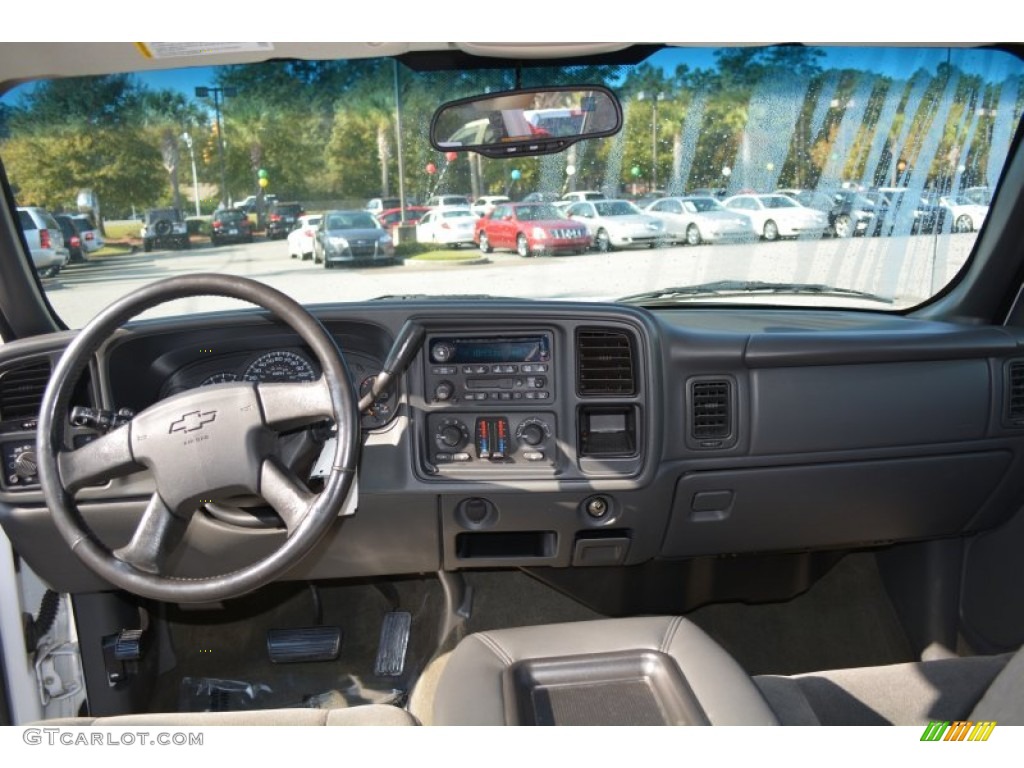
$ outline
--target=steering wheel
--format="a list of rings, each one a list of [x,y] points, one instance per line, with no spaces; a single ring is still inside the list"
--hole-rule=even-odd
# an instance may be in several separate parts
[[[43,398],[37,434],[40,484],[58,530],[85,565],[115,586],[142,596],[174,602],[208,602],[241,595],[269,582],[308,553],[342,511],[355,481],[360,443],[356,400],[347,368],[331,335],[300,304],[276,290],[252,280],[213,274],[194,274],[155,282],[113,303],[94,318],[70,344],[54,370]],[[73,387],[97,350],[131,317],[169,300],[207,295],[237,298],[260,306],[293,329],[312,350],[323,372],[315,382],[291,383],[236,382],[197,388],[159,401],[115,429],[75,449],[68,445],[68,408]],[[210,577],[190,578],[167,575],[167,559],[182,541],[192,516],[203,500],[229,497],[244,493],[260,495],[280,516],[288,534],[280,547],[262,560],[235,571]],[[88,527],[73,497],[82,487],[146,469],[152,473],[156,488],[128,544],[112,551]],[[328,419],[337,425],[335,454],[322,491],[315,495],[272,454],[277,434]]]

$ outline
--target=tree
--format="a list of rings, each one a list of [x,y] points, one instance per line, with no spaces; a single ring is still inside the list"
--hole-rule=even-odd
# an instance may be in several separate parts
[[[105,127],[87,131],[61,131],[48,134],[37,133],[10,138],[3,146],[4,161],[10,179],[20,188],[19,203],[41,205],[55,210],[74,209],[78,189],[91,186],[106,207],[123,210],[135,205],[150,205],[158,200],[164,174],[159,151],[139,131],[121,127]]]

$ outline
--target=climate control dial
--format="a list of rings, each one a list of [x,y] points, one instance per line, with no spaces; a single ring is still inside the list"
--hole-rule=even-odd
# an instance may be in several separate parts
[[[470,436],[468,427],[461,421],[457,419],[446,419],[437,426],[434,435],[435,443],[440,450],[448,452],[458,451],[469,443]]]

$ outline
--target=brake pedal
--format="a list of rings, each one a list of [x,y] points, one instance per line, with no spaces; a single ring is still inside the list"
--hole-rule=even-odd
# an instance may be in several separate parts
[[[271,663],[286,663],[332,661],[338,658],[340,652],[342,635],[341,628],[334,626],[316,626],[292,629],[270,629],[267,633],[267,649]]]
[[[374,669],[375,675],[379,677],[399,677],[404,670],[405,661],[411,627],[412,618],[410,612],[394,611],[386,614],[382,623],[379,646]]]

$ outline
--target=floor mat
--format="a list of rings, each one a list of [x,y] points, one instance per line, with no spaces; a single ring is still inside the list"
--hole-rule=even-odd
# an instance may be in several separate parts
[[[715,639],[751,674],[793,674],[839,668],[880,665],[914,661],[913,652],[883,585],[872,553],[849,554],[806,592],[786,602],[761,604],[724,603],[705,606],[689,613],[687,617]]]
[[[223,706],[240,709],[312,706],[337,706],[394,702],[401,703],[433,652],[442,595],[436,579],[400,579],[383,582],[330,583],[318,585],[323,624],[340,626],[343,634],[339,658],[332,662],[270,663],[266,647],[266,632],[273,628],[313,626],[317,617],[311,592],[305,584],[277,584],[226,604],[223,609],[195,611],[168,605],[164,614],[176,664],[159,677],[150,708],[152,712],[202,710]],[[373,673],[384,615],[397,609],[410,612],[413,618],[404,672],[399,677],[379,677]]]

